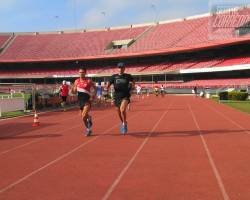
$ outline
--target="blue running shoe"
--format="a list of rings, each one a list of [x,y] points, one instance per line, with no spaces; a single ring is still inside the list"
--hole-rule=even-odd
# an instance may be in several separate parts
[[[89,118],[87,120],[87,125],[89,129],[93,129],[92,128],[93,125],[91,116],[89,116]]]
[[[126,134],[128,131],[128,127],[127,123],[125,124],[124,125],[124,133]]]
[[[87,129],[86,134],[87,138],[89,136],[91,136],[92,132],[92,130],[88,128]]]
[[[125,135],[127,133],[128,129],[127,124],[123,124],[122,123],[121,128],[120,130],[121,134]]]
[[[124,125],[122,124],[120,129],[120,133],[123,134],[125,134]]]
[[[91,117],[90,116],[87,120],[87,131],[86,136],[90,136],[92,133],[92,127],[93,125]]]

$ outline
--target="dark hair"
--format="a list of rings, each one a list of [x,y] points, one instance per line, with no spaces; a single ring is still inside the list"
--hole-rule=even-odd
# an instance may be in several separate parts
[[[86,72],[88,70],[84,67],[79,67],[79,70],[82,70]]]
[[[126,66],[125,65],[123,62],[119,62],[117,65],[118,68],[122,68]]]

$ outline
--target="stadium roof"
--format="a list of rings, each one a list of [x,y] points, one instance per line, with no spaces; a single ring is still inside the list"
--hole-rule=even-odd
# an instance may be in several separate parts
[[[0,63],[13,62],[34,62],[57,61],[84,60],[111,58],[121,58],[145,56],[151,55],[170,54],[188,51],[194,51],[208,48],[212,48],[248,42],[250,42],[250,35],[246,30],[244,35],[239,34],[239,27],[248,28],[243,26],[250,23],[250,10],[247,6],[233,11],[216,14],[191,17],[183,19],[161,22],[154,24],[136,25],[132,25],[128,27],[116,27],[100,30],[94,30],[90,31],[84,30],[73,32],[65,31],[50,33],[16,33],[12,34],[4,33],[0,34]],[[113,41],[123,41],[131,39],[135,42],[127,48],[115,49],[107,50],[107,46]]]

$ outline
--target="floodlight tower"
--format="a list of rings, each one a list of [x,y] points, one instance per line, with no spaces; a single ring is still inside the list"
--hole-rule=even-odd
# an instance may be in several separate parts
[[[56,29],[58,32],[60,27],[59,26],[59,17],[60,16],[56,15],[54,17],[56,24]]]
[[[105,24],[106,22],[106,13],[107,12],[103,11],[101,13],[103,16]],[[106,30],[106,28],[108,27],[104,26]]]
[[[154,20],[156,24],[157,22],[157,9],[156,5],[152,3],[150,6],[150,7],[155,14],[155,20]]]
[[[77,0],[74,0],[73,4],[74,3],[73,7],[73,11],[74,13],[73,12],[74,18],[74,23],[75,29],[76,31],[78,27],[77,26]]]

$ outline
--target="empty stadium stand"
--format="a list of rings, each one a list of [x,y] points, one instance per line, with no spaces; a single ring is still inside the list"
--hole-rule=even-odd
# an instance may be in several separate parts
[[[12,35],[7,34],[3,34],[1,35],[0,36],[0,49],[1,49],[11,36]]]
[[[220,79],[200,80],[186,81],[188,82],[174,81],[176,82],[170,81],[158,83],[137,83],[139,84],[143,87],[146,87],[151,88],[156,86],[161,87],[159,86],[164,85],[165,88],[192,88],[196,86],[198,88],[204,88],[202,89],[209,88],[227,88],[225,87],[239,88],[241,87],[250,85],[250,78],[241,78],[237,79]]]
[[[0,34],[0,81],[5,80],[26,81],[47,84],[46,80],[50,80],[53,83],[58,82],[65,77],[72,82],[78,75],[78,70],[79,64],[86,66],[88,75],[100,81],[107,81],[108,76],[118,72],[116,64],[121,61],[125,61],[126,65],[126,72],[131,73],[136,77],[137,81],[141,81],[142,77],[147,81],[139,83],[145,87],[152,87],[163,84],[166,88],[192,88],[196,86],[199,88],[208,88],[239,87],[243,85],[250,85],[250,52],[249,48],[250,40],[250,33],[240,34],[240,29],[247,23],[246,19],[238,21],[233,27],[222,27],[228,23],[228,16],[221,15],[213,16],[207,14],[202,16],[198,16],[172,21],[143,25],[132,25],[128,27],[118,28],[110,28],[102,30],[98,30],[75,32],[39,33],[14,33],[14,36],[10,34]],[[124,41],[133,41],[125,48],[112,48],[112,43]],[[236,11],[241,14],[250,14],[250,8],[243,8]],[[207,70],[207,74],[203,72]],[[220,72],[219,76],[216,72]]]
[[[170,60],[152,63],[135,63],[127,65],[126,72],[134,74],[148,74],[157,72],[158,73],[166,73],[175,71],[178,72],[179,70],[194,69],[213,68],[215,69],[219,67],[228,67],[242,65],[246,64],[250,64],[250,55],[246,56],[240,57],[229,57],[231,56],[225,57],[225,56],[210,58],[203,59],[196,57],[192,59],[188,58],[185,60],[179,61],[178,59],[174,60]],[[42,69],[32,69],[27,70],[23,69],[23,70],[18,69],[14,70],[8,70],[0,69],[0,78],[13,77],[48,77],[53,75],[66,76],[64,77],[71,76],[77,76],[77,69],[46,69],[48,70]],[[119,72],[115,64],[114,65],[98,66],[93,66],[88,69],[88,74],[97,75],[110,75]]]
[[[199,48],[205,48],[213,46],[223,45],[246,41],[250,41],[250,34],[242,35],[237,35],[236,28],[244,26],[248,21],[244,20],[240,20],[231,27],[222,27],[227,24],[229,16],[217,15],[216,19],[208,14],[203,16],[198,16],[170,22],[160,22],[157,24],[126,27],[127,28],[113,28],[97,31],[78,32],[70,33],[63,32],[55,33],[17,34],[13,42],[0,56],[0,62],[21,62],[44,61],[56,61],[65,60],[84,59],[107,58],[142,55],[149,55],[162,53],[175,52]],[[107,51],[108,45],[115,40],[127,40],[132,39],[136,40],[132,45],[127,48]],[[235,12],[242,14],[250,14],[250,8],[242,8]],[[0,36],[0,46],[7,38],[3,36]],[[219,24],[221,27],[215,24],[219,20],[221,20]]]
[[[13,71],[9,70],[1,70],[0,73],[0,77],[3,78],[9,78],[13,77],[24,78],[31,78],[29,77],[36,78],[52,77],[54,76],[55,78],[59,76],[63,76],[61,77],[68,76],[66,77],[77,75],[78,71],[76,70],[42,70],[36,69],[38,70],[17,70]]]
[[[191,88],[195,86],[199,87],[200,88],[212,88],[229,87],[238,87],[248,85],[250,84],[250,78],[245,78],[247,79],[241,78],[237,79],[224,79],[206,80],[195,80],[186,82],[179,84],[179,87],[187,88]]]
[[[30,60],[55,58],[59,60],[62,58],[76,58],[82,56],[94,56],[100,54],[105,54],[105,50],[108,44],[109,43],[114,40],[118,40],[135,38],[144,31],[148,27],[141,27],[137,28],[120,29],[107,31],[98,31],[79,33],[52,34],[24,35],[17,35],[14,42],[12,44],[0,57],[0,61],[2,60],[15,59],[16,61],[24,59],[32,59]]]

